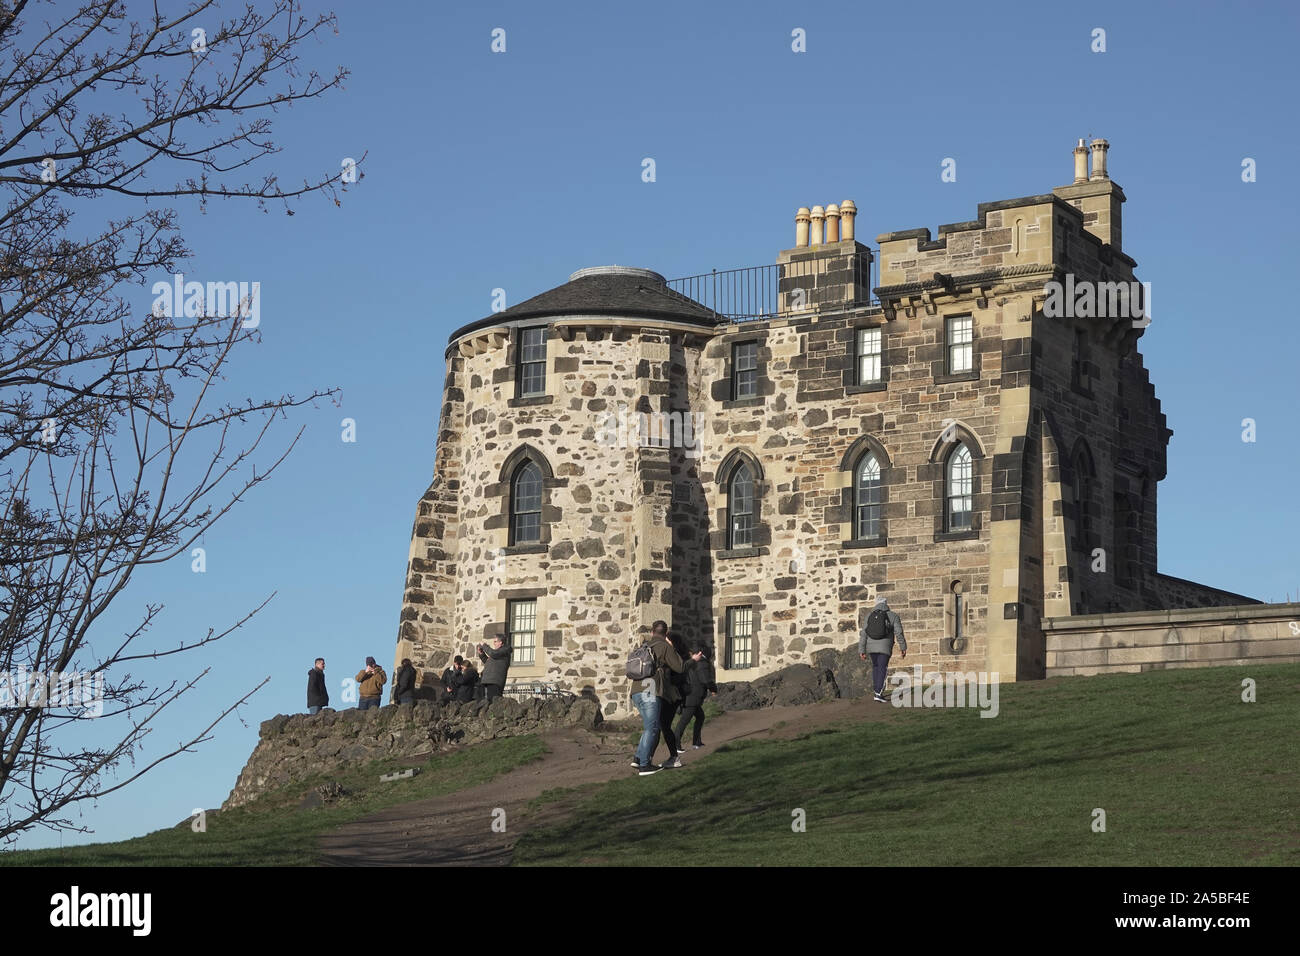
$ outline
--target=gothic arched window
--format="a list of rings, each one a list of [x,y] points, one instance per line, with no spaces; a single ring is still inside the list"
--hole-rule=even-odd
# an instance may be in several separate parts
[[[946,522],[948,531],[970,531],[973,526],[972,518],[973,474],[972,457],[969,449],[965,443],[959,443],[949,456],[946,472]]]
[[[748,464],[741,464],[735,469],[730,480],[728,490],[728,549],[752,547],[753,538],[754,502],[754,480]]]
[[[871,540],[881,537],[883,530],[881,512],[881,469],[875,454],[867,453],[862,459],[855,471],[854,480],[854,539],[859,540]]]
[[[511,544],[537,543],[541,541],[542,476],[540,468],[534,461],[526,460],[515,470],[511,486]]]

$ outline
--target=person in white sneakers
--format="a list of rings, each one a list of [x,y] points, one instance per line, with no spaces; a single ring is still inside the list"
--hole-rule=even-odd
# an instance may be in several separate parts
[[[861,632],[859,644],[860,657],[864,661],[871,657],[874,701],[885,702],[886,698],[883,694],[888,666],[895,641],[899,644],[901,658],[905,659],[907,647],[900,618],[897,613],[890,609],[885,598],[881,596],[868,616]]]

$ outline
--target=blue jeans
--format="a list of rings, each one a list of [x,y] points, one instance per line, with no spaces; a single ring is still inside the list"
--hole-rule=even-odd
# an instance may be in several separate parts
[[[642,767],[649,764],[659,741],[660,727],[659,715],[660,707],[660,699],[656,696],[654,685],[647,690],[632,696],[643,719],[643,732],[637,750],[637,760]]]
[[[307,707],[307,713],[310,715],[315,715],[322,709],[322,705],[313,705]]]
[[[361,697],[358,702],[358,709],[364,710],[382,707],[381,698],[377,697]]]

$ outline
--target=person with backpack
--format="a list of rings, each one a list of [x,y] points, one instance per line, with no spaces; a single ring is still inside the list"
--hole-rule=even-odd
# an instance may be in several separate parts
[[[704,746],[701,736],[702,729],[705,719],[702,704],[708,694],[716,695],[717,687],[713,665],[707,656],[707,650],[703,642],[696,642],[692,647],[686,666],[687,686],[680,718],[674,729],[674,733],[679,742],[679,746],[684,748],[684,732],[687,724],[694,720],[692,749],[699,749]]]
[[[889,661],[896,640],[899,646],[901,657],[905,659],[907,647],[900,618],[888,605],[887,599],[881,596],[868,616],[861,633],[859,644],[860,658],[865,661],[870,656],[872,667],[872,678],[875,702],[887,702],[883,694]]]
[[[655,773],[664,768],[651,762],[662,732],[669,747],[668,767],[682,767],[670,720],[678,697],[670,676],[682,673],[684,664],[668,639],[666,621],[655,621],[650,638],[634,651],[627,664],[626,674],[633,681],[630,698],[642,716],[643,731],[632,766],[642,777]]]

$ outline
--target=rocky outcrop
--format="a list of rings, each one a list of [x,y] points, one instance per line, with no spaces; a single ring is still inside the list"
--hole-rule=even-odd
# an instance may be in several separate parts
[[[324,773],[382,758],[412,758],[472,743],[566,727],[594,729],[602,723],[599,705],[592,699],[551,697],[516,700],[508,698],[441,704],[430,701],[365,710],[324,710],[316,715],[278,715],[261,724],[259,741],[222,808],[239,807],[274,789]]]
[[[870,661],[862,661],[855,644],[840,651],[826,649],[813,654],[813,665],[796,664],[752,681],[721,684],[716,701],[723,710],[745,710],[773,706],[796,705],[836,698],[856,698],[868,695],[872,692]]]

